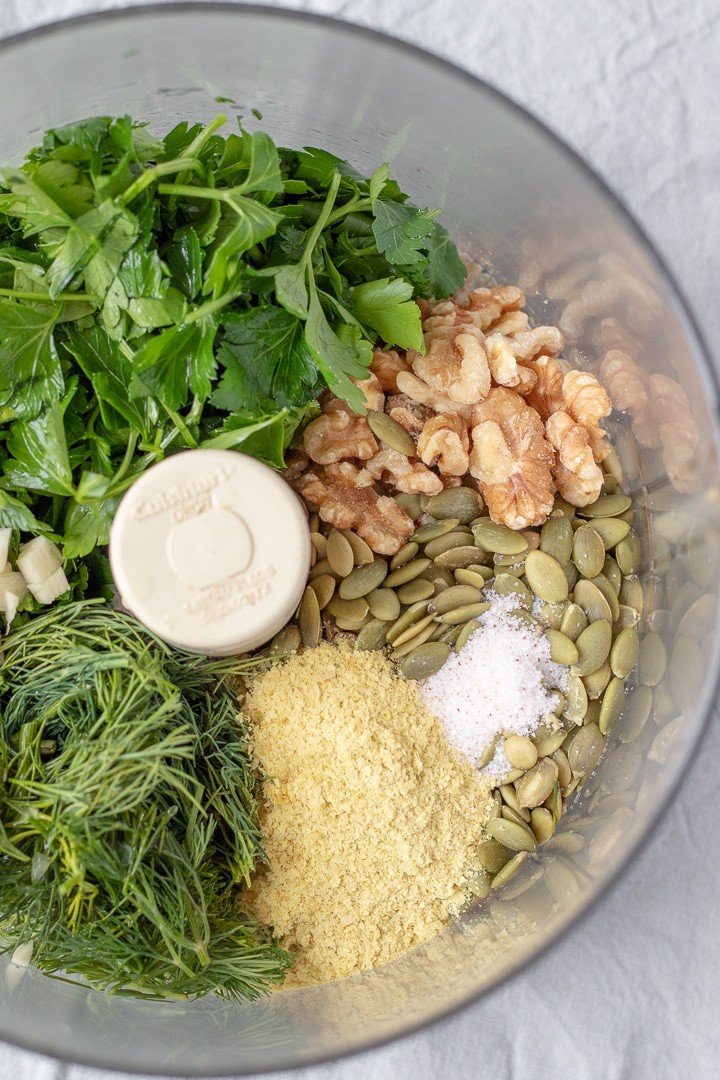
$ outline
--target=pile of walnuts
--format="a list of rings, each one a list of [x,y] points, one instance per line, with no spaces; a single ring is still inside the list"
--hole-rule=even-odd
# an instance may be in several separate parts
[[[551,325],[530,328],[522,290],[511,286],[474,289],[465,300],[420,301],[425,352],[375,349],[369,377],[358,385],[363,389],[368,410],[386,413],[409,434],[415,452],[405,454],[378,441],[364,416],[355,415],[344,402],[328,393],[321,400],[322,414],[305,428],[302,449],[289,457],[288,479],[323,519],[339,528],[353,528],[377,553],[394,554],[414,529],[413,522],[391,496],[399,492],[431,495],[460,484],[468,475],[475,480],[493,520],[517,530],[543,523],[551,512],[556,492],[573,505],[585,506],[599,497],[603,476],[599,464],[610,450],[599,422],[610,413],[613,404],[604,388],[591,373],[569,369],[558,357],[563,347],[562,333]]]

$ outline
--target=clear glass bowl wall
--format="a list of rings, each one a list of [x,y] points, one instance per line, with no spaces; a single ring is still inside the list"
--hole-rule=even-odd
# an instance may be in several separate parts
[[[718,492],[718,394],[711,367],[671,281],[625,210],[581,162],[538,123],[484,84],[414,49],[345,25],[288,12],[204,4],[107,14],[31,33],[0,46],[0,84],[13,90],[3,95],[0,161],[16,163],[46,128],[101,112],[147,119],[159,134],[181,119],[207,121],[219,111],[218,96],[234,100],[250,123],[252,107],[262,112],[262,125],[280,144],[325,146],[368,174],[380,161],[390,161],[398,181],[418,205],[442,206],[443,220],[464,250],[492,265],[499,281],[523,285],[536,318],[563,327],[569,359],[595,371],[611,337],[649,374],[662,374],[680,383],[689,397],[700,440],[679,489],[668,476],[667,453],[639,445],[622,419],[610,425],[629,491],[635,498],[646,552],[643,568],[646,614],[665,638],[670,661],[645,724],[631,702],[611,735],[600,767],[562,819],[556,838],[509,885],[456,927],[377,972],[321,987],[282,993],[248,1007],[208,999],[195,1003],[148,1003],[92,992],[0,962],[0,1038],[66,1059],[119,1069],[179,1075],[246,1074],[329,1058],[405,1033],[481,995],[545,948],[587,909],[632,856],[669,801],[696,745],[717,686],[720,531]]]

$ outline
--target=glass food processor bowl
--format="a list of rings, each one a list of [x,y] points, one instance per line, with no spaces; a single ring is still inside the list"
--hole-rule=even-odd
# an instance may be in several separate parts
[[[624,488],[633,496],[645,552],[641,572],[644,629],[654,635],[652,655],[608,738],[601,763],[563,815],[555,837],[512,880],[438,937],[376,971],[319,987],[281,992],[250,1006],[209,999],[158,1003],[111,996],[39,974],[0,957],[0,1038],[66,1060],[128,1071],[176,1075],[240,1075],[316,1062],[380,1043],[432,1021],[478,998],[539,954],[587,910],[633,856],[671,798],[700,736],[718,686],[720,527],[718,384],[693,322],[663,264],[624,208],[580,159],[538,122],[489,86],[437,58],[368,30],[293,11],[203,3],[133,9],[70,20],[15,37],[0,44],[0,85],[4,86],[0,162],[17,163],[47,128],[96,114],[131,114],[162,134],[180,120],[208,122],[220,109],[240,111],[285,146],[317,145],[339,154],[367,175],[384,160],[417,205],[442,208],[442,219],[464,252],[491,267],[498,281],[521,284],[535,319],[562,327],[570,363],[595,371],[610,348],[630,356],[646,399],[610,421],[611,438],[622,465]]]

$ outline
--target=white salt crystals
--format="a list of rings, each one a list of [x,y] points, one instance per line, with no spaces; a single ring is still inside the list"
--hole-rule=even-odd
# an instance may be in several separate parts
[[[510,613],[517,608],[517,597],[497,595],[488,591],[485,598],[491,602],[491,607],[479,620],[481,626],[458,653],[453,653],[438,673],[420,683],[421,692],[428,707],[440,720],[450,743],[468,760],[477,763],[483,751],[504,732],[528,736],[553,713],[555,702],[550,690],[566,688],[567,668],[551,662],[548,638]],[[482,773],[491,779],[502,779],[511,768],[503,751],[503,741],[500,737],[494,756]]]

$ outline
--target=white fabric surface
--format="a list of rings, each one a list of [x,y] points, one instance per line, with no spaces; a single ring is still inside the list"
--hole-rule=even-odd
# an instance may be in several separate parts
[[[717,1003],[720,986],[720,804],[716,797],[720,779],[720,729],[716,718],[690,777],[641,858],[589,919],[533,967],[486,1000],[424,1032],[352,1059],[280,1076],[297,1080],[476,1080],[685,1080],[716,1080],[720,1073],[720,1028]],[[720,74],[720,6],[717,0],[503,0],[288,0],[287,6],[331,14],[379,28],[438,52],[485,78],[534,111],[586,157],[624,199],[663,251],[692,304],[716,357],[720,357],[720,141],[717,136],[718,81]],[[124,5],[117,0],[0,0],[0,36],[64,15]],[[112,1075],[56,1063],[0,1044],[0,1080],[101,1080]]]

